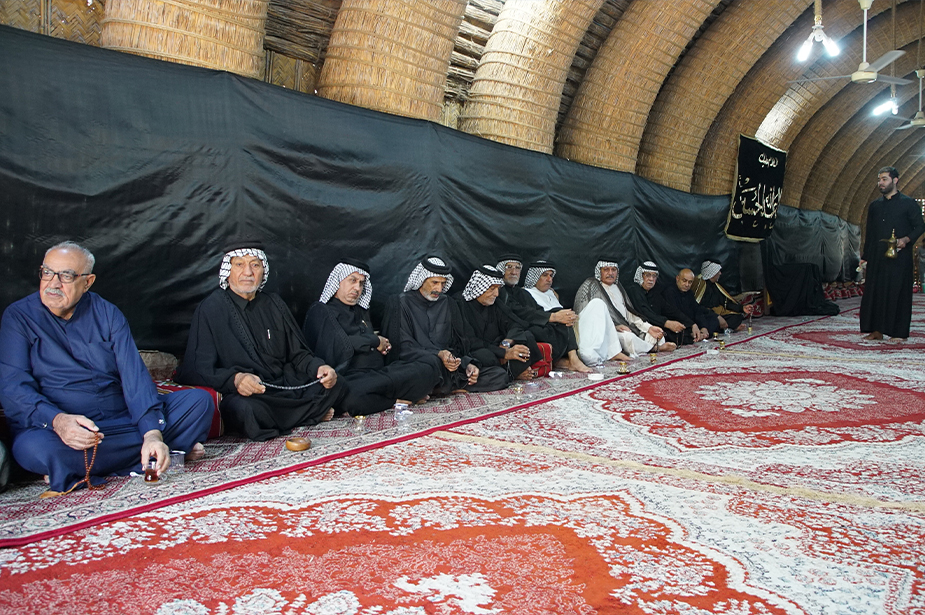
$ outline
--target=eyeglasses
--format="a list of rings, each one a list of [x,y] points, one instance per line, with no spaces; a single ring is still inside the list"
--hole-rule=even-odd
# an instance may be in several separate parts
[[[42,265],[39,270],[40,279],[44,281],[50,281],[57,275],[60,281],[65,284],[69,284],[75,282],[77,278],[92,275],[89,273],[83,273],[79,274],[73,271],[68,270],[60,272],[54,271]]]

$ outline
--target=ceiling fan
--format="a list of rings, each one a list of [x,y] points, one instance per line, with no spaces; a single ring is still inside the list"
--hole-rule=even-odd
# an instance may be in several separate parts
[[[788,83],[799,83],[848,78],[855,83],[870,83],[878,81],[884,83],[899,85],[905,85],[912,82],[908,80],[885,75],[879,75],[879,71],[886,67],[905,54],[903,50],[890,50],[872,63],[867,63],[867,32],[868,12],[873,0],[859,0],[860,5],[864,12],[863,49],[862,60],[857,70],[849,75],[842,75],[831,77],[818,77],[795,80]]]
[[[908,123],[896,128],[896,130],[902,130],[917,127],[921,127],[925,126],[925,113],[923,113],[922,101],[923,79],[925,79],[925,69],[917,69],[916,74],[919,80],[919,108],[915,115],[910,119]]]

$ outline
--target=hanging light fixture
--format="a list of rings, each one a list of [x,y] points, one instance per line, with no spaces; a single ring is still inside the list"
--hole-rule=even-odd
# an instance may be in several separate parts
[[[814,25],[808,38],[802,45],[797,55],[798,61],[805,62],[809,57],[814,42],[821,42],[825,48],[829,56],[837,56],[840,52],[839,46],[829,37],[823,31],[822,21],[821,0],[815,0],[814,4],[815,8],[815,14]]]
[[[875,115],[881,115],[889,111],[894,115],[898,115],[898,101],[896,96],[895,85],[891,84],[890,97],[888,100],[874,108],[873,113]]]

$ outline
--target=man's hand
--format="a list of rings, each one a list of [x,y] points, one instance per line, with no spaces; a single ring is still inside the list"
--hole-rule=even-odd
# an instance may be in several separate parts
[[[453,356],[451,352],[447,350],[441,350],[437,355],[440,359],[447,370],[454,373],[459,367],[461,363],[460,359]]]
[[[743,305],[743,311],[746,315],[750,315],[753,313],[754,309],[754,305],[750,304],[746,305]]]
[[[320,379],[321,384],[326,390],[331,388],[337,383],[337,375],[334,369],[330,366],[325,364],[325,365],[320,366],[317,372],[316,377]]]
[[[730,328],[727,321],[721,316],[718,316],[718,320],[720,328],[723,330]]]
[[[234,379],[234,383],[238,393],[243,397],[247,397],[256,394],[262,394],[266,391],[266,387],[260,383],[260,378],[254,374],[248,373],[237,373]]]
[[[572,309],[564,309],[551,313],[549,320],[551,322],[563,324],[569,327],[573,326],[577,321],[578,316]]]
[[[158,430],[151,430],[144,434],[141,450],[141,463],[143,468],[147,468],[148,462],[151,457],[156,458],[156,470],[159,476],[169,468],[170,462],[170,454],[169,449],[163,441],[161,432]]]
[[[386,338],[382,336],[378,336],[380,341],[379,345],[376,350],[385,356],[391,349],[391,345],[390,341]]]
[[[682,323],[673,320],[669,320],[665,322],[665,327],[675,333],[679,333],[685,329],[685,327]]]
[[[471,385],[476,384],[478,379],[479,371],[478,367],[471,363],[466,367],[466,372],[468,379],[468,384]]]
[[[664,337],[664,332],[662,328],[655,326],[650,326],[649,330],[646,332],[650,335],[655,339],[658,340]]]
[[[92,420],[82,415],[59,413],[54,417],[52,425],[54,431],[65,444],[74,450],[85,450],[90,448],[97,442],[97,438],[102,439],[104,436]]]
[[[520,344],[518,344],[506,349],[504,359],[508,361],[512,360],[519,361],[525,361],[529,360],[530,356],[529,348]]]
[[[616,325],[616,330],[620,332],[627,332],[632,330],[627,326],[625,325]]]
[[[900,250],[904,248],[909,242],[909,238],[907,235],[906,237],[898,238],[897,241],[897,249]]]

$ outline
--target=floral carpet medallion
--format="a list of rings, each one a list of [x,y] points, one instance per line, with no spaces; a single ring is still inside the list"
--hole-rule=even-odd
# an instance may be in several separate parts
[[[847,441],[870,442],[895,441],[911,435],[925,435],[925,392],[832,371],[828,372],[785,370],[743,364],[733,367],[727,365],[715,367],[711,373],[687,373],[689,368],[681,367],[654,376],[617,382],[589,393],[593,399],[604,401],[604,408],[633,424],[644,426],[654,434],[669,438],[683,449],[720,446],[765,447],[786,444],[834,443]]]
[[[741,563],[688,540],[676,525],[642,511],[634,497],[622,493],[563,498],[527,494],[490,500],[460,495],[394,501],[360,498],[325,501],[283,510],[256,507],[209,509],[171,519],[149,517],[115,524],[92,540],[67,541],[71,559],[96,560],[100,563],[64,564],[18,579],[24,593],[0,592],[0,612],[11,613],[26,605],[31,595],[41,594],[50,612],[72,603],[102,606],[101,593],[109,604],[124,606],[126,612],[154,612],[158,615],[292,613],[320,614],[532,613],[785,613],[783,597],[748,586]],[[244,539],[261,541],[261,553],[239,553],[238,546]]]

